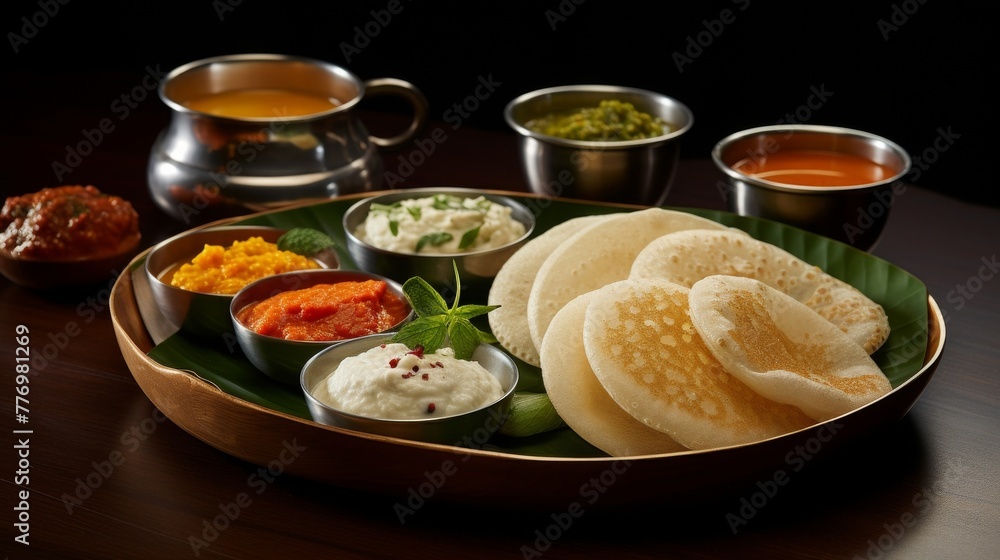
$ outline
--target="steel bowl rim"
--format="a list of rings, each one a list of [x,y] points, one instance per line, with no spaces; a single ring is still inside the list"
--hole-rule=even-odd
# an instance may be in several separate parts
[[[912,160],[908,152],[898,144],[882,136],[862,130],[840,126],[811,124],[788,124],[763,126],[746,129],[727,135],[716,143],[711,152],[711,157],[717,168],[731,179],[770,190],[802,194],[820,195],[839,192],[853,192],[870,190],[889,185],[900,180],[911,170]],[[762,136],[788,132],[805,132],[831,136],[847,136],[885,144],[889,150],[899,156],[903,164],[901,170],[891,177],[879,181],[855,185],[835,186],[814,186],[792,185],[749,176],[737,171],[725,163],[722,158],[722,152],[730,144],[738,140],[758,135]]]
[[[694,115],[689,107],[675,98],[658,92],[634,87],[599,84],[580,84],[550,87],[531,91],[520,95],[508,102],[503,111],[504,119],[510,127],[523,137],[538,141],[577,149],[606,151],[653,147],[676,139],[686,133],[694,124]],[[567,139],[540,133],[527,128],[512,116],[515,108],[527,101],[546,95],[577,92],[618,93],[628,93],[668,102],[685,114],[686,120],[684,125],[663,135],[643,139],[616,141],[584,141]]]
[[[333,114],[345,112],[359,103],[365,94],[366,86],[359,76],[342,66],[315,58],[303,56],[272,53],[243,53],[208,57],[188,62],[173,69],[162,79],[157,89],[159,99],[172,110],[181,114],[205,116],[214,120],[258,124],[278,121],[283,122],[304,122],[326,118]],[[326,111],[293,117],[236,117],[216,115],[195,110],[179,103],[166,94],[166,89],[172,80],[191,71],[214,64],[247,62],[298,62],[314,66],[355,82],[358,88],[358,95]]]

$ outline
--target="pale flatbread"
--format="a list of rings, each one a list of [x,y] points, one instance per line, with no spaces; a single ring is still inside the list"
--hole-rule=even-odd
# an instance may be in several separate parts
[[[888,318],[882,307],[870,299],[857,289],[799,258],[776,246],[733,231],[688,230],[669,234],[651,242],[635,257],[629,277],[661,279],[689,287],[702,278],[713,275],[727,275],[754,278],[793,297],[815,311],[835,325],[870,354],[879,348],[889,336]]]
[[[626,280],[610,284],[596,291],[587,308],[584,324],[584,336],[587,358],[597,378],[615,401],[632,416],[654,429],[665,432],[679,443],[692,449],[707,449],[755,442],[789,433],[813,425],[813,421],[794,406],[780,404],[765,398],[728,373],[710,351],[692,325],[688,310],[688,288],[658,280]]]
[[[561,309],[554,317],[541,348],[541,372],[546,391],[554,407],[566,424],[585,440],[612,456],[629,456],[678,452],[686,449],[666,434],[648,427],[624,411],[610,396],[595,376],[589,364],[584,348],[583,331],[585,314],[592,292],[577,297]]]
[[[628,277],[634,259],[649,242],[665,234],[688,229],[730,229],[718,223],[689,213],[658,208],[613,215],[608,219],[587,226],[560,244],[543,263],[533,283],[528,300],[528,323],[531,337],[536,347],[540,347],[549,322],[562,307],[577,296]]]
[[[827,420],[849,412],[882,396],[892,390],[889,381],[865,351],[839,329],[794,298],[755,279],[731,276],[710,276],[695,283],[689,293],[690,311],[694,326],[714,355],[730,373],[767,398],[798,407],[815,420]]]
[[[527,315],[527,301],[530,290],[538,271],[545,260],[558,245],[584,227],[608,217],[608,215],[594,215],[569,219],[549,229],[527,242],[506,261],[497,274],[488,295],[488,304],[502,306],[487,315],[491,330],[501,345],[512,354],[527,363],[536,366],[540,366],[538,350],[530,336]]]

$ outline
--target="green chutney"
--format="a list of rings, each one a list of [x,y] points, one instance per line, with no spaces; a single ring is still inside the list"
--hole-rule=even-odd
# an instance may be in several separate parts
[[[671,131],[670,125],[659,118],[638,110],[631,103],[613,100],[602,100],[597,108],[585,108],[569,113],[552,114],[527,122],[526,127],[536,132],[565,139],[584,141],[620,141],[650,138],[662,135]]]

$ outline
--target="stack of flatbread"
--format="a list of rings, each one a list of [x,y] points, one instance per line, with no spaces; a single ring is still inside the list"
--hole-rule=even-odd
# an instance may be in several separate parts
[[[517,358],[540,367],[547,394],[565,423],[594,446],[616,457],[740,445],[783,435],[849,412],[890,392],[891,385],[870,356],[889,336],[888,320],[883,309],[858,290],[780,248],[713,221],[680,211],[653,209],[571,219],[529,241],[498,272],[487,303],[501,306],[487,316],[498,341]]]

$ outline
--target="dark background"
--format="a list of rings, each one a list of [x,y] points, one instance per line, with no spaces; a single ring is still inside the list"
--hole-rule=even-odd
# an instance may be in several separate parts
[[[140,83],[148,67],[165,71],[198,58],[244,52],[268,52],[310,56],[346,66],[364,80],[392,76],[413,82],[431,100],[431,118],[443,119],[450,107],[473,94],[482,77],[500,84],[461,125],[507,131],[501,115],[508,100],[535,88],[576,83],[603,83],[651,89],[674,97],[692,108],[696,121],[681,147],[683,158],[707,158],[716,140],[741,129],[789,120],[852,127],[880,134],[900,144],[916,159],[910,182],[970,201],[998,204],[995,190],[985,179],[985,120],[994,113],[987,101],[986,71],[993,69],[990,18],[970,6],[938,0],[875,1],[862,3],[737,0],[680,3],[597,0],[547,0],[528,2],[306,2],[205,1],[194,3],[104,2],[38,0],[6,2],[1,21],[5,33],[3,98],[9,133],[45,134],[66,146],[80,139],[81,128],[61,116],[74,108],[114,117],[110,104]],[[4,161],[4,166],[38,165],[36,185],[9,185],[7,171],[0,170],[3,192],[25,192],[52,185],[56,178],[45,162]],[[134,111],[167,117],[166,107],[151,94]],[[404,108],[365,99],[367,107],[396,111]],[[138,120],[123,120],[118,126],[140,126]]]

